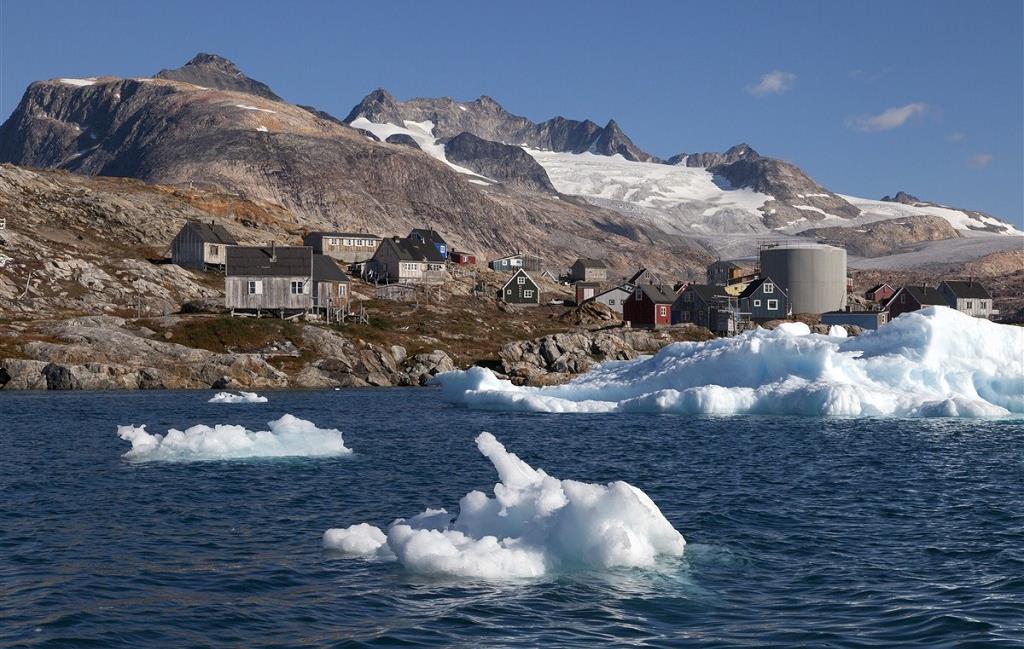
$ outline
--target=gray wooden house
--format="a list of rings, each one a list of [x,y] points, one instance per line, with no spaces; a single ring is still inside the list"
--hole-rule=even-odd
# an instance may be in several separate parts
[[[692,323],[707,328],[713,332],[716,328],[716,312],[731,298],[722,285],[713,285],[690,284],[679,293],[672,305],[672,323]]]
[[[304,245],[310,246],[315,254],[326,255],[348,264],[363,262],[372,258],[382,240],[381,236],[365,233],[331,232],[316,231],[306,234],[303,240]]]
[[[739,310],[753,322],[758,323],[787,318],[791,314],[787,293],[769,277],[763,277],[750,283],[739,296]]]
[[[231,311],[252,312],[258,315],[267,312],[283,316],[309,310],[312,306],[313,253],[310,247],[291,247],[271,245],[267,247],[230,246],[227,251],[225,272],[226,276],[225,289],[226,305]]]
[[[440,283],[447,279],[446,260],[433,244],[423,242],[416,238],[408,237],[404,239],[393,237],[382,241],[374,256],[367,265],[366,277],[371,281],[387,283]]]
[[[211,267],[221,267],[225,264],[227,247],[238,244],[236,239],[222,226],[213,222],[204,222],[189,219],[171,242],[171,262],[176,265],[201,270],[205,270]]]
[[[608,274],[608,268],[605,262],[602,260],[590,258],[580,258],[575,261],[570,270],[571,281],[578,282],[603,282],[607,280]]]
[[[524,269],[519,269],[513,275],[497,292],[497,299],[510,304],[525,305],[538,305],[540,301],[540,290],[537,284]]]
[[[623,306],[625,302],[632,294],[633,287],[629,285],[623,286],[616,286],[595,295],[592,300],[603,304],[616,313],[623,316]]]
[[[965,281],[946,280],[940,283],[937,288],[938,292],[945,298],[949,307],[975,317],[988,318],[999,313],[993,306],[993,297],[984,285],[974,279]]]
[[[322,254],[314,254],[312,272],[312,290],[313,308],[327,310],[347,310],[350,300],[350,279],[333,258]]]

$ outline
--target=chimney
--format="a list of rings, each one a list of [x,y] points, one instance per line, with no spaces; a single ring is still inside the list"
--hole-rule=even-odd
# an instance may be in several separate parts
[[[271,245],[271,256],[270,260],[272,263],[276,263],[277,259],[276,252],[276,242],[272,240]]]

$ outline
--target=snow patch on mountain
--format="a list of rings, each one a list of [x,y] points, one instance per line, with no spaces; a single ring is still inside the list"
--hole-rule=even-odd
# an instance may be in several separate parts
[[[459,173],[490,181],[490,180],[464,167],[449,162],[445,156],[445,148],[443,144],[439,143],[434,135],[434,124],[430,121],[416,122],[405,120],[403,126],[388,123],[382,124],[372,122],[364,117],[358,117],[349,124],[354,128],[364,130],[371,133],[383,142],[393,135],[399,134],[406,135],[412,138],[423,152],[444,163]]]

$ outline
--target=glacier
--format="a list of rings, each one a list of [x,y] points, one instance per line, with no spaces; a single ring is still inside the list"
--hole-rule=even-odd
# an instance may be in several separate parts
[[[1024,413],[1024,328],[998,324],[938,306],[903,315],[877,330],[848,338],[834,328],[829,335],[812,334],[802,323],[789,323],[771,331],[760,329],[710,341],[673,343],[652,356],[626,362],[605,363],[565,384],[538,388],[517,386],[480,367],[435,376],[445,400],[475,409],[561,413],[635,412],[726,415],[757,414],[820,416],[928,417],[999,417]]]
[[[387,532],[366,523],[327,530],[323,536],[324,548],[351,556],[396,561],[410,572],[433,576],[493,580],[532,578],[575,569],[605,569],[619,567],[651,568],[662,557],[681,557],[686,541],[643,491],[621,480],[604,485],[558,479],[531,466],[505,448],[491,433],[483,432],[475,438],[479,451],[491,461],[500,476],[492,497],[474,490],[461,499],[455,520],[443,509],[428,509],[415,517],[393,521]]]
[[[117,427],[117,433],[120,438],[131,443],[132,448],[121,456],[125,459],[135,461],[192,461],[281,457],[315,457],[348,455],[353,451],[345,446],[341,431],[334,429],[320,429],[314,423],[285,413],[281,418],[268,423],[269,431],[251,431],[240,425],[220,424],[214,426],[196,425],[184,430],[171,429],[164,435],[147,433],[144,426],[125,425]]]

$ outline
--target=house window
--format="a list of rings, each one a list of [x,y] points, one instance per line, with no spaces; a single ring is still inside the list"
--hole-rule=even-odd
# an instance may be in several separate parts
[[[511,263],[512,266],[521,266],[522,264],[522,260],[520,259],[512,259],[510,263]]]
[[[608,300],[608,305],[611,306],[615,306],[616,300],[613,298]]]
[[[522,285],[526,284],[525,283],[526,278],[524,277],[518,277],[517,280],[517,284]]]
[[[529,299],[533,297],[534,293],[534,291],[529,289],[525,289],[524,291],[523,289],[523,297],[527,299]]]
[[[262,281],[254,280],[256,281],[251,280],[247,282],[247,293],[250,295],[257,295],[263,293]]]
[[[667,315],[667,306],[663,305],[659,306],[659,316],[662,317],[666,317]]]
[[[339,284],[338,287],[338,294],[342,296],[346,294],[347,288],[345,284]]]
[[[770,311],[774,311],[778,309],[778,299],[768,299],[767,302],[767,309]]]
[[[756,307],[760,307],[761,305],[761,300],[757,299],[753,300],[753,306]]]
[[[306,283],[303,281],[290,281],[290,293],[294,295],[300,295],[306,293],[305,289]]]
[[[906,294],[904,293],[905,294],[901,294],[901,298],[900,302],[901,304],[905,304],[906,302]]]
[[[219,246],[217,245],[211,245],[210,247],[210,251],[212,255],[218,255],[219,253]]]
[[[763,293],[770,294],[774,292],[774,286],[772,283],[766,282],[763,286]]]
[[[968,309],[972,309],[973,307],[972,305],[972,301],[966,301],[965,304],[965,308]]]
[[[353,240],[351,239],[344,239],[344,245],[348,247],[352,247],[353,245]]]
[[[505,291],[506,296],[507,295],[511,295],[512,294],[512,290],[511,288],[507,288]]]

